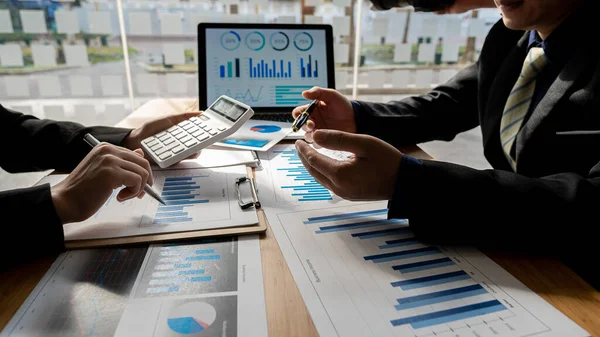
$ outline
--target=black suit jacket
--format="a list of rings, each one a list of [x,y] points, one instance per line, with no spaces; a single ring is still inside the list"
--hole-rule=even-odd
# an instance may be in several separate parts
[[[520,73],[527,51],[528,37],[527,32],[508,30],[500,20],[489,33],[477,63],[463,70],[447,83],[436,88],[430,94],[384,104],[360,102],[361,107],[356,116],[359,132],[374,135],[396,146],[436,140],[452,140],[457,134],[480,125],[482,130],[484,154],[494,170],[478,170],[443,162],[423,160],[421,165],[401,165],[394,198],[389,204],[391,217],[407,218],[416,235],[424,241],[437,244],[459,244],[476,245],[488,249],[518,249],[536,253],[557,254],[598,288],[600,276],[594,275],[597,253],[593,248],[600,239],[596,229],[600,223],[596,207],[600,206],[600,78],[600,50],[595,42],[583,40],[598,31],[594,16],[600,6],[594,1],[588,3],[593,9],[581,24],[581,36],[573,36],[575,49],[570,60],[520,131],[516,140],[517,172],[513,172],[502,150],[499,131],[502,113],[509,94]]]
[[[126,129],[103,127],[88,128],[75,123],[43,120],[6,109],[0,104],[0,142],[2,150],[0,157],[0,167],[12,173],[53,169],[68,172],[75,168],[91,149],[82,138],[88,132],[103,141],[119,145],[131,130]],[[51,197],[50,186],[46,184],[40,186],[4,192],[0,192],[0,221],[3,225],[4,237],[27,247],[19,248],[19,254],[10,254],[11,250],[6,239],[0,247],[0,255],[11,257],[4,260],[13,262],[23,255],[58,251],[64,249],[64,238],[62,224],[55,210]]]

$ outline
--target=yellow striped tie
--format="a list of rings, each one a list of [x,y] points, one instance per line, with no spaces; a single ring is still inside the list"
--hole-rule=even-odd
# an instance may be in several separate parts
[[[503,150],[514,171],[516,171],[516,159],[510,154],[523,121],[529,110],[535,89],[536,81],[536,77],[548,63],[547,59],[542,48],[531,48],[524,62],[522,71],[509,96],[503,112],[500,130],[500,137]]]

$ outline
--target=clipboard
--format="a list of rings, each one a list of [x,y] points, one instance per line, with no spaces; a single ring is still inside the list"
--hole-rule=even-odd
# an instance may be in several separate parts
[[[238,204],[247,208],[254,207],[257,213],[258,221],[255,225],[248,225],[235,227],[168,233],[143,235],[103,239],[93,239],[66,241],[65,244],[66,249],[78,249],[117,246],[144,244],[148,244],[160,242],[180,241],[191,240],[205,237],[228,236],[234,236],[263,233],[267,228],[267,222],[265,214],[261,206],[258,196],[258,192],[256,188],[254,171],[252,167],[246,167],[247,173],[247,177],[240,177],[236,183],[236,188],[238,192]],[[252,197],[251,201],[242,199],[240,189],[245,185],[249,186]]]

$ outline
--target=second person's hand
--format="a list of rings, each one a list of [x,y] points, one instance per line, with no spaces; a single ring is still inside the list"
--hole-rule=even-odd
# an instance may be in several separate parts
[[[306,141],[313,142],[312,135],[313,131],[319,129],[332,129],[352,133],[356,133],[356,125],[354,111],[352,104],[346,97],[336,90],[326,88],[314,87],[309,90],[303,92],[302,95],[305,99],[312,100],[316,99],[319,100],[315,109],[312,113],[310,118],[302,128],[306,133]],[[306,109],[308,105],[304,105],[295,108],[292,113],[293,117],[296,118]]]
[[[153,178],[150,164],[143,156],[141,149],[133,151],[105,143],[102,143],[95,147],[91,151],[72,172],[61,182],[51,189],[52,199],[57,213],[63,224],[82,221],[92,216],[107,201],[114,189],[125,186],[117,196],[117,200],[121,202],[130,199],[143,196],[145,184],[153,185]]]
[[[170,115],[162,117],[146,122],[140,127],[132,131],[123,141],[123,147],[133,150],[140,149],[141,147],[141,141],[147,138],[172,127],[177,124],[192,117],[198,116],[202,113],[199,111],[192,112],[187,112]],[[149,155],[145,157],[153,164],[155,163]],[[194,154],[187,159],[195,158],[199,154]]]
[[[308,171],[316,181],[342,198],[353,201],[390,200],[393,196],[400,163],[403,154],[391,145],[377,138],[368,135],[354,134],[331,130],[320,130],[315,132],[314,137],[315,144],[328,149],[350,152],[354,154],[348,161],[340,161],[333,159],[318,152],[305,142],[301,140],[296,141],[296,147],[300,159]]]

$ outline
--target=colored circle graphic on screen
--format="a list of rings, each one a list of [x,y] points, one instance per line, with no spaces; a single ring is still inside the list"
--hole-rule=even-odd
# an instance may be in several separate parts
[[[273,33],[270,38],[270,42],[273,49],[277,51],[282,51],[286,49],[289,45],[290,41],[288,35],[283,32],[279,32]]]
[[[265,38],[263,34],[257,31],[254,31],[245,36],[245,42],[247,47],[252,50],[257,51],[261,50],[265,45]]]
[[[257,125],[250,128],[251,131],[262,133],[272,133],[277,132],[281,130],[281,127],[274,125]]]
[[[303,51],[307,51],[311,49],[314,43],[313,39],[311,35],[305,32],[301,32],[297,34],[296,35],[294,39],[294,45],[298,50]]]
[[[199,333],[208,329],[214,322],[216,318],[216,310],[210,304],[203,302],[188,302],[173,308],[167,320],[168,327],[174,332],[185,335],[191,335]]]
[[[240,38],[239,34],[234,31],[230,31],[223,33],[221,36],[221,44],[224,49],[231,51],[236,49],[239,47],[241,40],[241,36]]]

